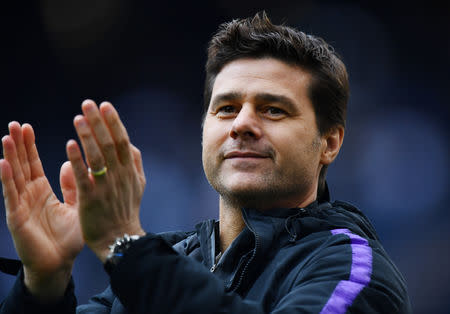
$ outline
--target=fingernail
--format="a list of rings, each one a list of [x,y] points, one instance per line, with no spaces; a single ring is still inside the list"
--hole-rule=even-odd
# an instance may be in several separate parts
[[[8,128],[10,128],[15,124],[19,124],[20,127],[20,124],[16,121],[11,121],[10,123],[9,121]]]
[[[110,116],[113,114],[113,110],[111,106],[105,106],[103,109],[103,113],[104,111],[105,115]]]
[[[66,145],[67,149],[71,151],[71,152],[75,152],[77,150],[76,141],[72,139],[70,139],[67,143]]]
[[[95,110],[95,105],[94,105],[90,103],[88,103],[88,104],[84,106],[84,110],[87,112],[91,112]]]
[[[82,115],[77,115],[75,118],[75,122],[76,126],[80,127],[84,127],[87,126],[87,123],[85,119]]]

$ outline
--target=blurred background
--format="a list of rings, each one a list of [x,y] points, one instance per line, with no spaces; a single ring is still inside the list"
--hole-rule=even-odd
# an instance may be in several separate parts
[[[66,140],[76,137],[72,124],[73,117],[80,112],[80,104],[86,97],[99,102],[107,100],[116,105],[135,145],[141,149],[148,182],[141,213],[144,228],[149,231],[191,230],[197,221],[218,216],[218,197],[204,178],[201,162],[201,129],[202,95],[207,43],[220,23],[265,9],[275,23],[284,23],[324,38],[341,54],[350,74],[351,94],[348,112],[348,126],[342,151],[334,165],[330,167],[328,177],[332,198],[350,201],[362,209],[374,224],[388,252],[406,278],[414,311],[418,313],[450,313],[450,295],[449,126],[450,15],[449,4],[433,5],[429,2],[391,1],[285,1],[252,0],[166,1],[86,0],[68,1],[5,2],[1,9],[0,133],[5,136],[9,121],[29,122],[34,126],[42,161],[50,182],[59,197],[59,168],[65,160]],[[101,264],[86,247],[77,260],[74,271],[77,297],[84,304],[90,296],[102,291],[109,282]],[[0,257],[17,258],[3,213],[0,217]],[[0,273],[0,300],[6,296],[15,278]]]

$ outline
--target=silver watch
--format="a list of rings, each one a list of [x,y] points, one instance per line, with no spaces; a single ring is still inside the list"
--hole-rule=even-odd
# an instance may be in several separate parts
[[[105,262],[104,267],[107,273],[111,275],[112,271],[119,262],[128,248],[131,246],[132,242],[137,240],[142,236],[136,235],[132,235],[124,234],[124,236],[116,239],[113,244],[109,246],[109,253]]]

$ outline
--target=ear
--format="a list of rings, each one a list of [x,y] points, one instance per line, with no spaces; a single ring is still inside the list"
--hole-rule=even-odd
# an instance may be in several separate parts
[[[339,152],[343,142],[344,134],[344,128],[341,126],[337,126],[329,131],[326,135],[322,136],[322,141],[324,149],[322,151],[320,162],[323,165],[328,165],[332,163],[337,156]]]

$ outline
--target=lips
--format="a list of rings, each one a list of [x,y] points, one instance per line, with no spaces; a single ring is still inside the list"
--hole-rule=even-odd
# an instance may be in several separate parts
[[[230,152],[229,152],[224,155],[224,159],[241,158],[267,158],[270,156],[267,154],[251,151],[232,151]]]

